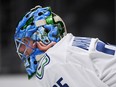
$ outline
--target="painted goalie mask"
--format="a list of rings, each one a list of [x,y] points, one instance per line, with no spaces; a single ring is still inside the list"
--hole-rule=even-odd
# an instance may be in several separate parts
[[[36,71],[36,70],[38,63],[36,59],[36,55],[41,55],[56,43],[62,38],[66,35],[66,29],[63,21],[62,20],[59,16],[52,12],[50,7],[46,7],[42,8],[41,6],[36,6],[36,7],[30,10],[23,18],[19,23],[16,29],[16,31],[14,37],[15,42],[16,46],[17,52],[19,56],[23,62],[29,77],[29,78],[33,76]]]

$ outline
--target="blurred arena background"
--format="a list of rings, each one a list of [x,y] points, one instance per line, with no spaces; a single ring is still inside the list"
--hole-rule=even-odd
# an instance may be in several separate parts
[[[20,87],[18,86],[25,87],[33,87],[33,82],[28,81],[26,76],[25,74],[25,70],[17,54],[16,53],[15,45],[13,40],[13,36],[15,31],[15,29],[18,23],[22,18],[29,10],[37,5],[40,5],[44,7],[46,6],[50,6],[52,9],[52,11],[59,15],[64,21],[66,25],[68,32],[70,32],[77,36],[97,37],[105,42],[109,43],[114,44],[116,45],[116,13],[115,4],[116,4],[115,0],[0,0],[0,87]]]

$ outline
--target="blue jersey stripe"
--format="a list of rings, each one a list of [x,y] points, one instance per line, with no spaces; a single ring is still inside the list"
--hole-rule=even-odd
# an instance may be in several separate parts
[[[106,44],[101,42],[98,42],[96,48],[97,51],[102,52],[107,54],[114,55],[115,54],[115,50],[111,49],[105,47]]]

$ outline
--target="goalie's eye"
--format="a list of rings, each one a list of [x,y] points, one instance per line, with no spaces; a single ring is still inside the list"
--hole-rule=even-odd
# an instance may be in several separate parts
[[[25,37],[22,41],[26,44],[28,43],[28,41]]]
[[[31,38],[26,37],[22,39],[22,42],[26,44],[30,44],[28,43],[33,40],[29,39]]]

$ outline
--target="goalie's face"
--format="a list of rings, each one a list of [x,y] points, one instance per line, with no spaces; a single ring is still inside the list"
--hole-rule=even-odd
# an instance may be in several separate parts
[[[21,39],[23,40],[18,40],[14,41],[16,42],[17,50],[17,52],[21,59],[26,58],[28,58],[31,54],[32,53],[33,53],[35,46],[34,45],[34,41],[31,39],[27,37],[23,38]]]
[[[19,52],[21,53],[25,53],[23,54],[28,57],[33,51],[34,47],[34,43],[33,40],[32,40],[29,38],[24,38],[22,39],[23,45],[22,43],[19,49]]]

